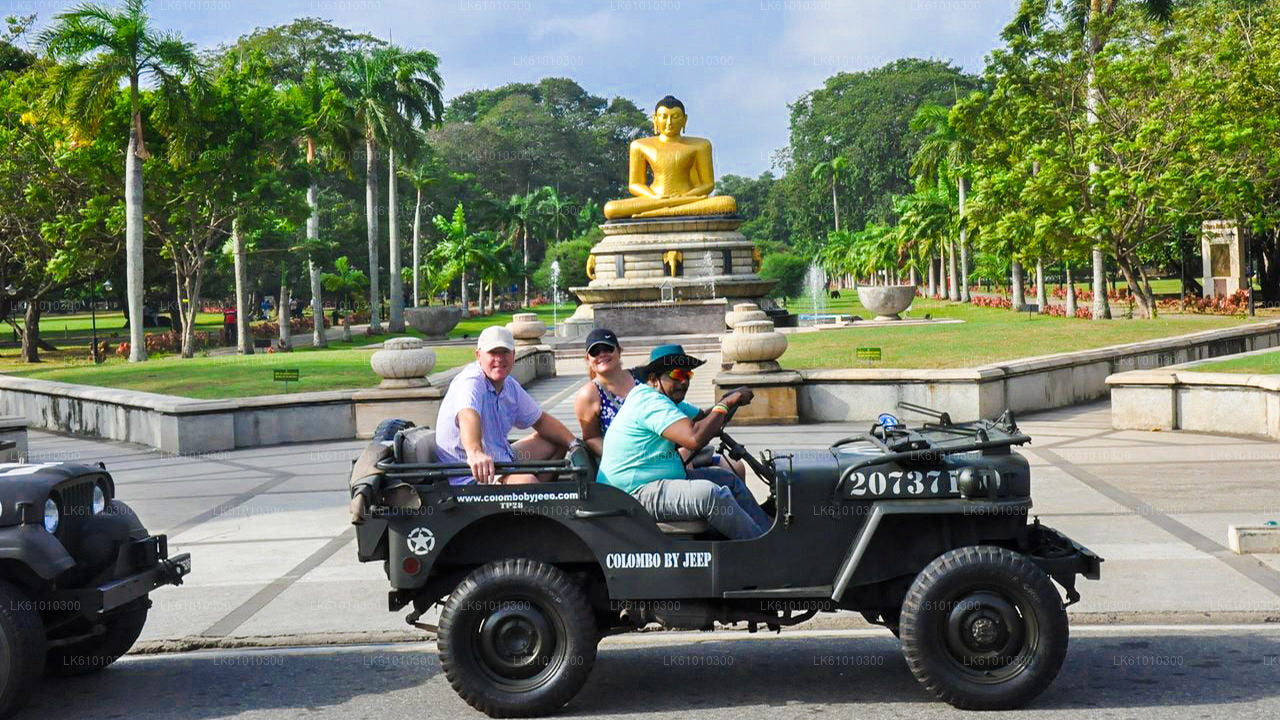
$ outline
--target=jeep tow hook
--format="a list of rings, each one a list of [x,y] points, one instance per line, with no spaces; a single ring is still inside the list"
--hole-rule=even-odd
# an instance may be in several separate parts
[[[412,626],[432,633],[438,636],[438,627],[427,623],[421,623],[417,620],[424,614],[425,610],[419,610],[415,609],[406,616],[406,623]]]

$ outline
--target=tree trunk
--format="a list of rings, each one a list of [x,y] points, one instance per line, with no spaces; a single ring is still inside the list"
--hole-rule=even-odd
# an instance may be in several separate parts
[[[1092,252],[1093,278],[1093,291],[1094,295],[1092,311],[1094,320],[1111,319],[1105,280],[1105,257],[1100,246],[1102,238],[1095,238],[1095,245]],[[1093,65],[1097,50],[1100,49],[1095,41],[1091,40],[1090,66],[1087,79],[1086,113],[1088,125],[1095,125],[1098,121],[1098,110],[1101,100],[1101,93],[1096,81],[1096,75]],[[1099,167],[1096,161],[1090,160],[1089,171],[1090,177],[1098,173]],[[1090,16],[1097,12],[1096,1]]]
[[[956,302],[960,301],[959,277],[956,248],[954,243],[948,243],[949,257],[949,288],[948,299]]]
[[[366,169],[367,173],[366,192],[367,247],[369,260],[370,322],[369,329],[372,334],[381,334],[379,268],[377,189],[376,144],[372,137],[367,137],[366,142]]]
[[[834,222],[835,231],[839,233],[840,227],[836,183],[836,176],[833,171],[831,180]]]
[[[1025,292],[1023,280],[1023,270],[1021,265],[1018,261],[1014,260],[1011,265],[1012,285],[1012,309],[1016,311],[1020,311],[1024,309],[1026,304],[1025,299]]]
[[[1076,292],[1074,285],[1074,280],[1070,264],[1068,262],[1065,267],[1065,275],[1067,287],[1066,296],[1066,313],[1067,317],[1075,317],[1078,308]]]
[[[1117,263],[1127,282],[1128,286],[1131,290],[1130,297],[1134,299],[1138,306],[1138,310],[1142,318],[1147,319],[1153,317],[1150,305],[1148,305],[1147,300],[1141,292],[1133,292],[1132,289],[1139,287],[1136,276],[1133,270],[1132,266],[1127,257],[1122,256],[1117,258]]]
[[[239,224],[237,219],[232,220],[233,258],[234,263],[237,339],[237,353],[243,355],[253,354],[254,349],[249,320],[249,309],[247,266],[245,243],[239,231]]]
[[[1047,294],[1045,285],[1043,264],[1042,260],[1037,259],[1036,268],[1036,281],[1037,285],[1036,294],[1037,304],[1039,313],[1045,313],[1047,306]]]
[[[523,260],[524,270],[523,293],[523,307],[527,309],[530,305],[529,286],[530,272],[528,267],[529,261],[528,240],[529,242],[528,224],[523,225]]]
[[[23,362],[36,363],[41,362],[39,355],[40,337],[39,325],[41,314],[41,299],[37,297],[28,300],[25,315],[25,320],[21,336]]]
[[[937,268],[936,256],[931,252],[928,258],[928,294],[931,299],[937,295],[937,277],[936,266]]]
[[[277,310],[278,335],[281,349],[291,349],[291,296],[287,271],[282,271],[280,292]]]
[[[467,273],[466,275],[465,265],[460,277],[460,289],[462,308],[462,312],[461,317],[466,318],[470,317],[467,289]]]
[[[418,188],[416,198],[414,216],[412,246],[412,284],[413,304],[416,308],[421,305],[420,284],[420,246],[421,208],[422,190]]]
[[[172,325],[171,330],[181,336],[185,323],[185,316],[184,307],[182,303],[182,288],[181,275],[178,271],[177,261],[175,258],[175,293],[176,311],[170,314]]]
[[[143,183],[141,159],[137,155],[139,148],[138,123],[135,115],[135,122],[131,123],[126,157],[125,180],[126,227],[126,280],[130,345],[129,362],[141,362],[147,360],[143,314],[144,290],[143,261]]]
[[[397,181],[395,170],[394,147],[389,147],[388,195],[389,255],[389,266],[390,276],[389,281],[390,309],[389,332],[402,333],[405,329],[403,316],[404,304],[403,281],[401,275],[401,249],[399,243],[397,201]]]
[[[313,317],[313,346],[319,348],[327,347],[327,336],[325,330],[321,275],[319,268],[313,257],[308,255],[308,270],[311,292],[311,302]],[[319,243],[319,226],[318,189],[314,180],[308,188],[307,201],[311,211],[306,226],[308,244],[313,248]]]
[[[183,318],[183,329],[181,337],[181,357],[188,359],[194,357],[194,331],[201,287],[201,270],[197,267],[183,282],[187,301],[185,310],[179,310]],[[180,308],[182,307],[180,299]]]
[[[967,242],[967,229],[963,222],[966,200],[966,179],[961,175],[958,183],[959,213],[962,223],[961,223],[959,243],[960,247],[960,301],[966,303],[971,302],[968,272],[969,264]]]

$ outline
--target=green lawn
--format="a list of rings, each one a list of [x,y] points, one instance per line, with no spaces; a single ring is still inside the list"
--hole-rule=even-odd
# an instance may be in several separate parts
[[[1246,374],[1280,374],[1280,348],[1272,351],[1249,356],[1218,361],[1195,366],[1193,370],[1199,372],[1220,372]]]
[[[41,333],[56,336],[66,331],[72,334],[91,331],[95,319],[88,313],[77,313],[69,315],[43,315],[40,321]],[[122,311],[97,313],[96,325],[98,333],[122,332],[125,324]],[[202,330],[207,329],[221,328],[222,317],[220,313],[202,313],[197,314],[197,328]],[[165,330],[163,328],[149,328],[148,332]]]
[[[780,361],[784,367],[797,369],[855,367],[918,368],[947,368],[970,367],[1019,358],[1095,348],[1243,324],[1245,318],[1207,315],[1163,315],[1155,320],[1116,320],[1101,322],[1043,316],[918,298],[909,317],[956,318],[964,323],[891,327],[834,329],[788,334],[789,348]],[[848,296],[837,299],[828,311],[869,315]],[[874,363],[854,359],[858,347],[880,347],[883,361]],[[793,313],[806,311],[794,301],[790,306]]]
[[[115,356],[96,367],[86,361],[39,367],[25,366],[8,372],[13,375],[89,385],[128,389],[203,399],[214,399],[275,394],[284,392],[284,384],[272,381],[272,369],[299,369],[301,381],[289,384],[289,392],[366,388],[377,386],[380,379],[371,369],[369,360],[372,350],[346,349],[330,349],[305,352],[199,357],[184,360],[176,356],[157,357],[140,364],[130,364]],[[472,348],[466,347],[437,347],[435,372],[462,365],[473,358]]]
[[[514,313],[508,312],[504,312],[486,316],[474,316],[461,320],[449,335],[450,338],[476,338],[483,329],[492,325],[503,325],[510,322]],[[521,313],[532,312],[537,314],[550,329],[553,322],[553,305],[547,304],[531,309],[522,309],[515,312]],[[572,303],[566,303],[558,305],[558,319],[562,322],[572,315],[577,307]]]

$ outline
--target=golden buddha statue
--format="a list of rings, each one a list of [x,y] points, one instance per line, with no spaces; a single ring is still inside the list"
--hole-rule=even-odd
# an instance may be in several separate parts
[[[710,196],[715,182],[712,161],[712,148],[709,139],[681,135],[688,118],[681,101],[669,95],[658,102],[653,115],[654,137],[639,138],[630,144],[629,159],[629,190],[634,197],[610,201],[603,208],[607,219],[702,215],[723,215],[736,213],[736,201],[730,195]],[[651,171],[653,179],[651,183],[645,181]]]

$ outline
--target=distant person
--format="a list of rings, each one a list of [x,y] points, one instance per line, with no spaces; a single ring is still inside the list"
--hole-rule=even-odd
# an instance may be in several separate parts
[[[538,482],[538,478],[531,474],[505,475],[499,480],[495,474],[495,462],[550,460],[563,458],[575,437],[560,421],[542,410],[540,406],[510,374],[515,361],[515,345],[512,333],[503,326],[491,326],[481,332],[475,351],[476,362],[466,366],[452,381],[440,407],[436,425],[437,455],[441,463],[466,463],[471,470],[471,476],[450,478],[451,484],[490,483],[518,484]],[[507,439],[512,428],[533,429],[533,434],[512,444]]]

